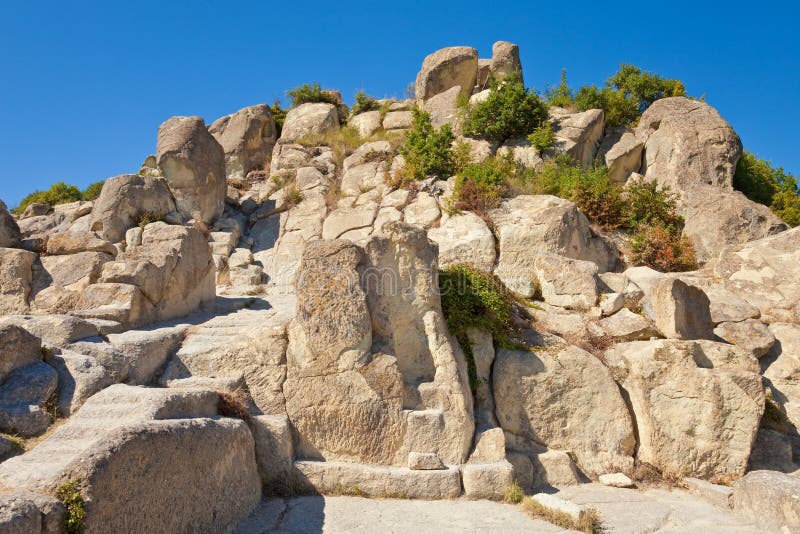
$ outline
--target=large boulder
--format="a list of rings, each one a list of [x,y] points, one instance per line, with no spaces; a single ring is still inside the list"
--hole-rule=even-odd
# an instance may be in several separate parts
[[[94,396],[73,416],[31,451],[0,464],[0,486],[53,494],[63,482],[77,479],[86,514],[84,522],[87,531],[132,532],[136,531],[219,532],[228,530],[250,513],[261,497],[261,486],[256,464],[253,438],[244,421],[218,417],[216,392],[206,390],[152,389],[118,385],[108,388]]]
[[[614,183],[625,183],[632,173],[640,171],[641,165],[642,152],[644,143],[636,137],[634,133],[625,129],[617,129],[608,130],[598,149],[597,158],[598,163],[607,166],[609,178]]]
[[[272,149],[277,139],[277,132],[270,108],[265,103],[244,108],[232,114],[218,119],[209,126],[209,131],[221,145],[225,153],[226,173],[228,177],[243,178],[252,170],[263,169],[267,167],[271,159]]]
[[[729,345],[707,341],[656,340],[621,343],[605,353],[605,361],[625,394],[634,416],[638,439],[637,460],[654,466],[668,479],[695,477],[721,482],[737,478],[745,473],[750,453],[764,408],[765,397],[755,358],[748,352]]]
[[[42,361],[41,340],[18,325],[5,323],[0,326],[0,384],[4,381],[10,373],[19,368]]]
[[[659,279],[647,293],[647,301],[646,305],[651,312],[657,328],[666,338],[681,339],[713,339],[713,325],[710,312],[710,301],[702,289],[688,284],[677,278],[669,277],[664,277]]]
[[[206,238],[198,229],[179,226],[172,226],[161,223],[153,223],[145,227],[142,237],[141,245],[129,247],[124,258],[104,264],[99,284],[125,284],[137,287],[153,307],[153,315],[149,320],[165,320],[183,316],[211,303],[215,297],[215,267]]]
[[[495,273],[512,290],[529,297],[534,294],[535,288],[533,268],[536,257],[541,253],[551,253],[579,260],[592,261],[597,265],[600,272],[612,271],[618,262],[618,253],[610,243],[592,233],[587,219],[572,202],[552,196],[544,195],[531,196],[523,195],[504,201],[500,207],[489,212],[499,241],[499,258]]]
[[[492,49],[492,56],[490,66],[490,73],[498,81],[502,80],[513,73],[518,73],[522,79],[522,68],[519,55],[519,46],[510,42],[502,41],[498,41],[493,44]]]
[[[209,132],[202,118],[198,117],[172,117],[159,126],[157,148],[157,163],[169,185],[175,199],[177,210],[187,219],[193,219],[210,224],[223,213],[227,184],[225,173],[225,155],[223,149],[217,141]]]
[[[800,278],[800,227],[753,242],[726,247],[715,261],[710,264],[709,269],[715,278],[721,281],[724,289],[747,302],[760,311],[762,321],[769,323],[776,322],[789,322],[800,323],[800,286],[797,282]]]
[[[83,291],[90,285],[98,281],[104,264],[115,258],[106,252],[85,251],[64,255],[42,256],[33,267],[33,277],[30,304],[32,311],[43,313],[70,313],[75,309]]]
[[[163,179],[137,175],[120,175],[106,180],[99,196],[95,201],[91,216],[90,228],[104,239],[115,243],[123,240],[128,229],[137,225],[145,214],[163,216],[176,209],[168,184]]]
[[[584,473],[593,478],[608,472],[632,472],[635,441],[632,422],[624,401],[608,369],[594,356],[576,347],[563,346],[536,352],[499,349],[494,364],[493,379],[497,418],[504,431],[528,442],[530,447],[540,446],[571,451],[578,466]]]
[[[463,46],[456,46],[441,49],[429,55],[424,59],[421,69],[416,78],[415,91],[417,100],[426,100],[455,86],[459,86],[464,94],[469,95],[476,84],[478,63],[478,54],[475,48]]]
[[[458,109],[458,99],[462,92],[462,87],[457,85],[446,90],[431,97],[423,103],[422,108],[431,115],[431,123],[434,128],[438,129],[446,124],[451,126],[456,133],[460,132]]]
[[[552,254],[540,254],[533,261],[533,272],[543,299],[547,303],[569,309],[587,311],[596,305],[599,297],[598,266],[592,262],[576,260]]]
[[[485,271],[492,271],[496,257],[495,242],[490,229],[483,219],[471,212],[464,212],[460,214],[443,215],[439,227],[428,229],[428,238],[438,244],[439,254],[438,258],[439,266],[443,268],[460,263],[467,263]]]
[[[0,247],[7,248],[15,247],[19,246],[21,237],[20,234],[20,230],[16,222],[9,212],[5,204],[1,199],[0,201]]]
[[[715,109],[703,102],[683,97],[671,97],[657,100],[643,113],[636,130],[636,135],[644,144],[643,162],[641,171],[645,178],[655,180],[662,186],[669,186],[673,191],[682,192],[704,184],[731,190],[737,161],[742,151],[742,144],[737,134]]]
[[[19,367],[10,373],[0,385],[0,431],[24,437],[31,437],[39,435],[47,429],[52,422],[52,418],[45,405],[56,390],[58,378],[56,371],[48,365],[40,361],[23,367]]]
[[[592,164],[603,137],[605,121],[605,116],[603,110],[595,109],[579,112],[554,107],[549,110],[555,136],[555,143],[553,148],[556,153],[565,153],[570,155],[587,170]]]
[[[305,103],[288,111],[282,129],[280,138],[282,142],[292,142],[310,134],[321,134],[339,128],[339,115],[335,105],[327,103]]]
[[[37,258],[36,254],[25,250],[6,248],[0,248],[0,315],[27,313],[29,308],[28,300],[31,290],[32,276],[32,267]]]
[[[108,254],[115,257],[118,249],[110,242],[99,238],[92,232],[85,232],[69,231],[55,233],[50,236],[47,242],[46,252],[50,255],[68,255],[77,254],[83,252],[100,252]]]

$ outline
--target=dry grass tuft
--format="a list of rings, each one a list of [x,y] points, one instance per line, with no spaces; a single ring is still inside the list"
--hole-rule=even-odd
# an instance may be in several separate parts
[[[581,513],[578,519],[574,519],[571,515],[561,511],[544,506],[537,501],[531,498],[526,498],[522,504],[522,509],[532,517],[546,521],[562,528],[579,531],[588,534],[599,534],[603,532],[600,520],[599,513],[593,509],[589,509]]]
[[[250,422],[251,416],[247,407],[247,399],[244,393],[240,389],[232,392],[217,390],[218,398],[218,412],[221,416],[241,419],[246,422]]]

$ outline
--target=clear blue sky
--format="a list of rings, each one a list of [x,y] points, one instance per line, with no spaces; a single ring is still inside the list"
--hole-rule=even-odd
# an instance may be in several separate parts
[[[146,155],[154,152],[158,125],[172,115],[200,115],[208,122],[242,107],[283,97],[285,90],[310,81],[341,90],[348,102],[361,87],[374,96],[401,96],[408,83],[413,81],[425,55],[447,45],[472,45],[489,58],[493,41],[508,40],[520,44],[526,84],[539,88],[557,83],[562,66],[568,69],[569,84],[601,83],[625,61],[649,70],[684,80],[690,95],[703,95],[734,126],[747,148],[799,175],[800,157],[796,132],[800,121],[800,51],[797,14],[788,3],[730,3],[717,7],[704,2],[635,3],[486,1],[432,2],[247,2],[198,0],[175,2],[29,2],[3,1],[0,44],[0,197],[13,207],[26,193],[62,180],[81,186],[122,173],[135,172]]]

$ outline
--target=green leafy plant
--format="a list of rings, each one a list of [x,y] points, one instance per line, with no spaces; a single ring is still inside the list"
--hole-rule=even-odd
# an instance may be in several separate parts
[[[435,176],[441,178],[447,178],[455,172],[455,165],[452,146],[454,140],[454,136],[449,125],[444,125],[438,130],[433,128],[430,114],[415,107],[412,111],[413,120],[411,127],[405,133],[405,144],[399,148],[399,153],[405,158],[405,165],[401,177],[403,181],[421,180],[429,176]]]
[[[656,182],[646,182],[642,180],[635,180],[626,184],[625,199],[627,227],[633,229],[643,226],[659,225],[679,229],[683,228],[684,220],[677,212],[677,198],[671,191],[670,187],[659,187]]]
[[[271,113],[275,122],[276,132],[278,137],[280,137],[287,113],[287,110],[283,109],[279,100],[276,99],[273,104],[270,108]]]
[[[544,121],[541,126],[537,127],[532,133],[528,135],[528,139],[533,147],[536,148],[539,154],[545,154],[553,145],[555,141],[555,137],[552,123],[548,121]]]
[[[492,81],[488,98],[474,105],[469,105],[465,111],[463,129],[464,135],[494,141],[501,144],[509,139],[529,135],[548,118],[546,105],[537,94],[525,88],[519,73],[513,73],[500,82]]]
[[[477,390],[478,380],[474,359],[466,330],[471,327],[486,329],[501,346],[510,346],[514,328],[512,312],[513,308],[513,297],[503,284],[495,275],[465,264],[457,264],[439,271],[439,285],[443,310],[449,330],[459,342],[465,353],[470,383],[473,393]]]
[[[780,167],[774,168],[769,161],[760,158],[751,152],[745,151],[739,159],[733,181],[734,188],[740,191],[751,200],[770,207],[775,214],[791,226],[800,225],[800,189],[797,178]]]
[[[355,101],[350,114],[355,115],[365,112],[379,110],[380,106],[375,98],[367,95],[362,89],[355,94]]]
[[[47,191],[35,191],[24,197],[18,206],[11,211],[16,214],[22,214],[30,204],[37,203],[56,205],[78,201],[82,199],[81,191],[77,187],[67,184],[64,181],[53,184]]]
[[[81,194],[82,200],[86,201],[90,201],[94,200],[98,198],[102,190],[105,181],[100,181],[89,185]]]
[[[83,500],[80,490],[80,480],[69,480],[59,486],[56,490],[56,498],[66,507],[66,512],[63,525],[64,529],[67,534],[83,534],[85,527],[85,512]]]
[[[619,71],[607,80],[605,86],[601,88],[594,85],[582,86],[574,96],[574,106],[581,111],[592,109],[604,109],[607,126],[633,125],[645,110],[655,101],[661,98],[676,96],[685,96],[686,92],[683,83],[678,80],[666,78],[644,71],[640,68],[630,64],[622,64]]]
[[[548,105],[563,108],[572,108],[574,104],[574,91],[569,86],[567,82],[566,69],[562,69],[561,77],[559,85],[554,87],[548,88],[545,92],[545,98]]]

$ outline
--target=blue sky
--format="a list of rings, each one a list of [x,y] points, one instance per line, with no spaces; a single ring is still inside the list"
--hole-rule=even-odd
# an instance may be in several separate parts
[[[154,152],[158,125],[172,115],[200,115],[209,122],[242,107],[283,97],[286,90],[311,80],[341,91],[349,102],[358,88],[376,96],[400,96],[414,78],[425,55],[443,46],[470,45],[489,58],[494,40],[509,40],[520,45],[526,84],[540,89],[558,83],[561,67],[567,68],[570,84],[601,83],[625,61],[685,82],[690,95],[705,95],[742,137],[745,147],[799,175],[800,157],[795,133],[800,122],[800,44],[795,34],[798,22],[788,3],[728,4],[723,7],[706,6],[704,2],[635,3],[484,1],[435,2],[218,2],[203,0],[179,2],[6,2],[1,7],[0,51],[0,198],[13,207],[26,193],[62,180],[81,186],[122,173],[135,172],[146,155]]]

